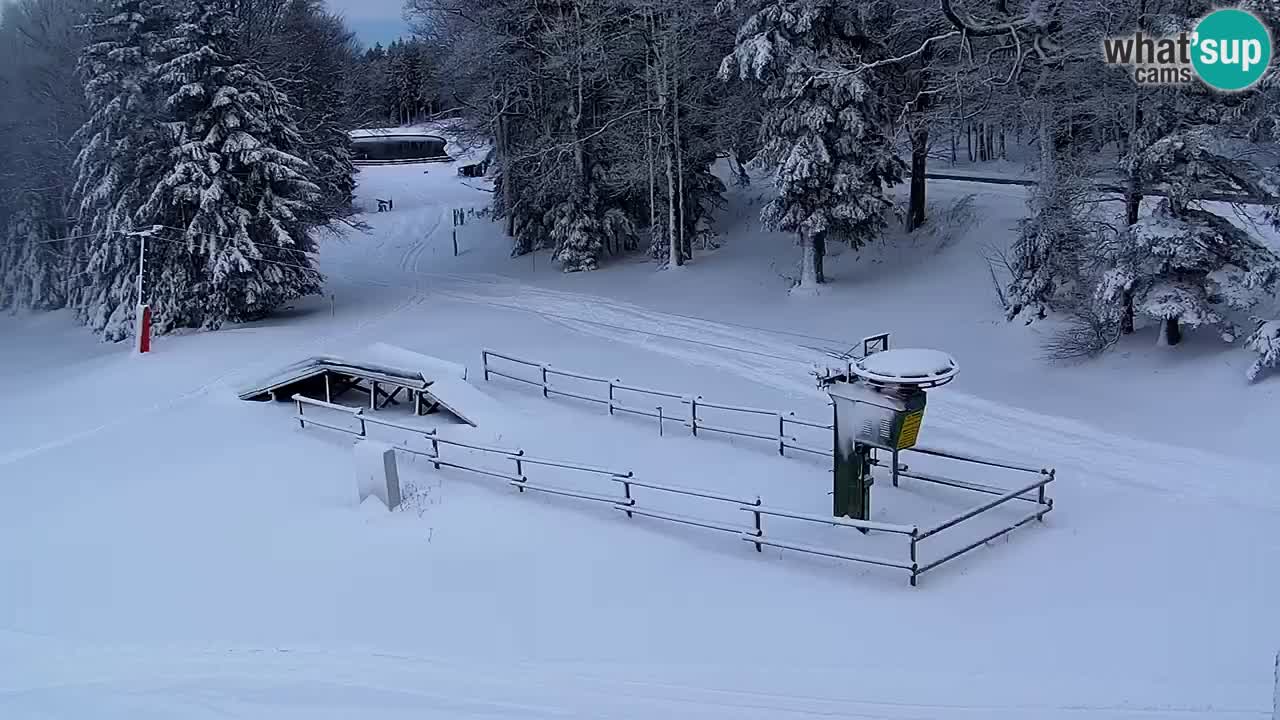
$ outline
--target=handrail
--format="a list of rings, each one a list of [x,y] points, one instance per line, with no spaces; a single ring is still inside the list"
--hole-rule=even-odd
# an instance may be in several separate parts
[[[774,410],[742,406],[738,406],[716,403],[705,400],[699,396],[698,406],[752,414],[756,414],[770,416],[778,416],[783,414]],[[783,415],[784,419],[787,416]]]
[[[359,415],[363,414],[364,407],[353,407],[311,398],[300,394],[295,393],[291,398],[296,402],[323,408],[350,413],[352,415]]]
[[[535,367],[539,367],[541,363],[536,363],[511,356],[489,349],[482,349],[482,355],[490,355],[518,363]]]
[[[1052,500],[1046,505],[1041,506],[1038,510],[1029,514],[1015,523],[985,536],[981,539],[970,544],[943,557],[918,568],[915,574],[918,575],[935,568],[963,554],[1012,531],[1034,520],[1042,520],[1043,516],[1052,510]]]
[[[613,382],[607,378],[588,375],[572,371],[562,370],[549,365],[543,365],[548,373],[582,380],[606,383]]]
[[[913,564],[869,556],[850,553],[844,553],[814,546],[773,540],[763,536],[755,536],[748,534],[743,534],[740,539],[753,543],[786,549],[817,555],[906,570],[915,571]]]
[[[898,473],[899,477],[916,479],[931,483],[968,490],[980,493],[999,496],[1006,493],[1007,489],[943,477],[913,470],[909,471],[902,465]],[[1013,499],[1036,503],[1038,501],[1035,497],[1017,496]],[[881,463],[880,467],[887,467]]]
[[[816,515],[791,511],[747,505],[743,505],[740,509],[749,512],[758,512],[764,515],[783,517],[817,523],[868,530],[873,530],[906,535],[911,535],[919,531],[915,526],[911,526]]]
[[[917,538],[922,540],[958,524],[988,510],[1017,498],[1021,495],[1045,486],[1053,480],[1053,476],[1047,476],[1042,479],[1016,490],[1010,491],[989,502],[958,514],[933,527],[921,532]],[[1047,506],[1052,507],[1051,500]]]
[[[783,416],[784,422],[823,430],[831,430],[833,426],[829,423],[820,423],[796,418],[793,413]]]
[[[617,389],[648,394],[679,400],[688,403],[694,396],[647,388],[640,386],[636,386],[613,382],[613,387]]]
[[[717,494],[702,490],[635,480],[630,478],[614,477],[615,482],[622,482],[631,486],[651,489],[666,492],[691,496],[732,503],[753,508],[759,507],[760,501],[758,497],[753,501],[744,500]]]
[[[625,505],[614,505],[615,509],[626,513],[630,516],[637,515],[670,521],[683,524],[738,534],[748,533],[752,532],[750,528],[740,527],[680,514]]]
[[[629,478],[633,477],[633,471],[617,471],[602,467],[526,456],[510,456],[510,459],[530,464],[562,468],[610,476],[615,478]]]
[[[920,445],[917,445],[903,450],[973,463],[1043,475],[1048,475],[1051,470],[1044,468],[1035,468],[1028,466],[1015,464],[974,455],[967,455]]]
[[[516,487],[545,493],[579,498],[624,506],[634,504],[634,500],[620,497],[581,492],[560,487],[535,484],[520,480],[513,480],[509,483]]]

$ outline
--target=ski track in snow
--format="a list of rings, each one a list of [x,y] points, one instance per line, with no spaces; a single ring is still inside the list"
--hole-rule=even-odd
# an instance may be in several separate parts
[[[780,337],[786,334],[661,312],[599,296],[540,288],[494,273],[421,272],[416,267],[435,233],[426,233],[408,241],[402,251],[397,286],[419,292],[424,277],[433,281],[426,293],[452,300],[532,313],[578,332],[644,348],[693,364],[735,374],[755,384],[767,385],[797,400],[796,407],[779,407],[811,420],[827,417],[826,398],[808,379],[808,369],[831,360],[825,353]],[[1117,435],[1077,421],[995,403],[949,389],[937,392],[929,410],[930,424],[953,445],[1037,466],[1088,469],[1088,476],[1062,474],[1058,480],[1081,485],[1103,483],[1116,488],[1280,511],[1280,488],[1268,480],[1274,471],[1266,465],[1198,449],[1168,445]],[[344,264],[344,271],[365,275],[389,271],[358,260]],[[567,369],[588,373],[609,374],[585,361]],[[662,387],[670,391],[698,393],[692,388]],[[1160,476],[1159,485],[1136,478]],[[865,328],[867,335],[884,329]],[[731,403],[732,398],[707,398]]]
[[[1256,508],[1280,509],[1280,494],[1270,478],[1274,470],[1259,464],[1193,448],[1177,447],[1116,435],[1074,420],[1014,408],[948,389],[937,392],[928,415],[953,446],[979,448],[1030,464],[1090,469],[1087,477],[1065,476],[1061,479],[1074,484],[1106,483],[1118,487]],[[826,416],[825,395],[804,380],[810,367],[830,359],[826,355],[763,332],[659,312],[602,297],[538,288],[499,276],[432,274],[439,284],[431,292],[451,299],[535,313],[577,331],[657,351],[687,362],[733,373],[753,383],[766,384],[802,401],[807,407],[779,407],[814,420]],[[609,374],[585,361],[568,369],[589,373]],[[1136,478],[1152,475],[1162,478],[1159,485]],[[662,387],[679,393],[696,389]],[[731,402],[732,398],[707,398]]]
[[[1268,718],[1268,709],[1109,704],[906,702],[875,698],[881,693],[854,693],[835,684],[824,684],[822,694],[774,691],[755,685],[743,687],[697,676],[702,667],[657,678],[644,676],[653,669],[593,665],[589,673],[578,666],[552,662],[504,662],[500,673],[490,664],[399,653],[273,648],[202,649],[180,653],[149,648],[135,652],[125,648],[77,648],[74,652],[40,660],[57,664],[56,673],[94,680],[0,686],[0,709],[9,706],[6,717],[21,718],[24,703],[47,711],[58,700],[82,695],[101,711],[119,705],[123,711],[183,707],[183,717],[278,717],[282,710],[302,711],[309,717],[343,717],[343,710],[381,708],[414,717],[478,718],[482,717],[575,718],[732,717],[736,720],[828,717],[896,720],[938,718],[942,712],[948,720],[1033,718],[1049,720],[1134,720],[1156,718]]]

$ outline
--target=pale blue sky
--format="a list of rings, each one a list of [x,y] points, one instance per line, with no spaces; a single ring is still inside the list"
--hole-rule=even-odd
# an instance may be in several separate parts
[[[359,40],[367,46],[371,46],[377,41],[385,45],[398,37],[409,35],[408,25],[402,18],[403,0],[327,0],[330,8],[344,17],[348,26],[355,32]]]

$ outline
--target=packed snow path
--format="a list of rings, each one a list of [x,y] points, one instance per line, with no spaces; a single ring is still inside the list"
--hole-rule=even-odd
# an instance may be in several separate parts
[[[758,261],[747,237],[679,273],[661,274],[638,262],[566,279],[544,264],[529,273],[488,223],[468,225],[453,259],[447,213],[484,200],[435,165],[418,196],[396,194],[396,212],[366,215],[375,231],[326,246],[322,259],[335,300],[314,299],[273,320],[214,333],[161,338],[148,358],[92,343],[60,317],[3,318],[0,376],[9,386],[0,454],[0,668],[0,715],[6,718],[155,717],[480,717],[1233,718],[1268,718],[1280,607],[1280,495],[1270,457],[1238,458],[1215,443],[1158,443],[1159,421],[1199,428],[1225,409],[1202,398],[1231,393],[1208,373],[1179,400],[1192,417],[1131,403],[1155,433],[1118,432],[1110,406],[1072,406],[1058,378],[1039,371],[1040,388],[1004,364],[1023,348],[998,343],[1006,330],[946,329],[935,301],[875,320],[837,291],[808,304],[780,300],[776,282],[737,286],[736,252]],[[958,357],[962,376],[932,396],[922,433],[932,443],[1058,467],[1057,507],[1042,529],[978,550],[913,591],[896,574],[771,551],[759,556],[744,544],[556,499],[521,496],[459,474],[403,465],[415,502],[394,515],[353,507],[349,448],[341,439],[295,428],[286,409],[239,402],[232,391],[243,381],[302,356],[349,350],[383,340],[478,369],[479,349],[490,344],[567,367],[820,418],[826,404],[806,373],[825,347],[883,329],[901,345],[935,346]],[[524,443],[550,454],[624,466],[678,485],[732,484],[791,508],[821,512],[830,479],[822,462],[777,457],[754,442],[659,436],[650,424],[606,417],[599,409],[492,382],[483,388],[510,407]],[[362,176],[362,195],[379,183],[412,186],[422,173],[381,167]],[[1022,199],[984,213],[1012,217]],[[1014,387],[1018,403],[999,395],[996,379]],[[857,292],[887,291],[864,278]]]

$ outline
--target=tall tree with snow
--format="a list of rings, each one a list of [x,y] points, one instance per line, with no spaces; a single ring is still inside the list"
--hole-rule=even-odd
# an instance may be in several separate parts
[[[757,159],[775,169],[776,196],[760,213],[764,226],[797,234],[803,249],[800,288],[814,289],[824,281],[823,259],[828,238],[842,240],[857,248],[876,236],[886,225],[885,216],[892,206],[887,189],[901,181],[903,166],[894,149],[876,72],[825,72],[842,61],[871,54],[875,45],[868,35],[870,17],[859,8],[823,0],[722,0],[724,11],[742,10],[747,14],[737,33],[737,47],[722,63],[720,75],[763,83],[767,107],[760,130],[763,148]]]
[[[351,214],[355,184],[355,176],[349,131],[355,126],[344,79],[353,66],[355,53],[354,38],[338,18],[325,12],[322,0],[290,0],[281,17],[281,32],[267,60],[276,66],[285,81],[284,90],[295,107],[297,126],[304,141],[301,154],[317,171],[315,177],[321,189],[321,199],[328,214],[339,216]]]
[[[155,59],[166,23],[165,6],[151,0],[103,0],[88,24],[94,38],[81,55],[79,71],[84,80],[90,116],[74,139],[82,147],[74,163],[75,174],[73,211],[79,215],[74,234],[86,236],[80,241],[71,300],[83,321],[110,340],[119,340],[128,335],[137,301],[135,280],[138,271],[139,241],[127,234],[136,228],[136,212],[145,200],[157,158],[153,147],[158,131],[151,78]]]
[[[1168,133],[1159,141],[1148,146],[1141,163],[1145,175],[1168,182],[1169,194],[1150,215],[1141,218],[1115,239],[1100,246],[1101,261],[1110,268],[1100,276],[1096,296],[1117,314],[1131,311],[1160,323],[1159,341],[1163,344],[1178,344],[1185,326],[1215,325],[1226,341],[1233,341],[1240,335],[1230,312],[1251,309],[1265,297],[1274,295],[1280,278],[1280,256],[1258,238],[1224,218],[1193,204],[1194,192],[1210,186],[1211,180],[1225,176],[1249,185],[1248,175],[1258,170],[1247,161],[1231,159],[1225,148],[1220,127],[1196,127]]]
[[[0,6],[0,308],[52,309],[65,306],[75,242],[67,239],[73,220],[68,219],[67,205],[73,180],[68,171],[77,152],[71,138],[86,119],[86,98],[75,68],[87,34],[81,29],[91,2],[87,0],[25,0]]]
[[[165,172],[141,212],[177,229],[167,244],[184,250],[167,255],[165,267],[190,276],[190,281],[173,285],[173,295],[157,302],[157,329],[181,326],[217,328],[224,322],[258,318],[291,299],[320,291],[320,278],[308,253],[316,250],[312,230],[325,221],[315,208],[320,195],[315,169],[299,156],[303,147],[286,97],[269,82],[248,58],[236,57],[234,3],[230,0],[194,0],[165,46],[174,56],[155,69],[156,81],[165,94],[165,117],[176,143]]]

